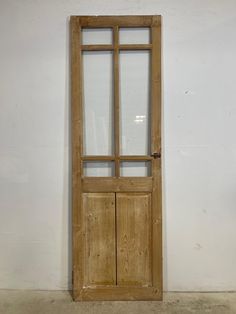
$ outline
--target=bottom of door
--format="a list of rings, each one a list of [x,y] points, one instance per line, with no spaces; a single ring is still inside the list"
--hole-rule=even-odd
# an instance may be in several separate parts
[[[73,295],[75,301],[92,301],[90,300],[99,301],[127,301],[138,300],[147,301],[151,300],[162,301],[163,296],[161,291],[154,287],[105,287],[100,286],[98,287],[89,287],[83,288],[79,291],[74,291],[74,297]]]
[[[81,275],[81,280],[76,279],[73,292],[74,300],[78,301],[101,300],[162,300],[162,292],[161,285],[154,281],[152,256],[153,248],[152,233],[155,226],[152,222],[152,194],[147,192],[111,193],[106,193],[82,193],[83,204],[82,208],[83,216],[83,241],[81,243],[81,252],[80,257],[82,261]],[[74,269],[74,275],[78,276],[79,270]]]

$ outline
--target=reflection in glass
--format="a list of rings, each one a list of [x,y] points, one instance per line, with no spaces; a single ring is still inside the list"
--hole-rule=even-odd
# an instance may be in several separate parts
[[[84,155],[112,155],[113,151],[113,126],[112,128],[113,120],[113,88],[112,59],[112,52],[102,51],[104,52],[83,52],[83,89],[84,93],[83,96],[84,118]]]
[[[150,89],[150,55],[149,51],[122,51],[120,54],[120,92],[121,126],[121,155],[146,155],[150,154],[149,132],[150,132],[149,112],[150,94],[149,87]]]
[[[82,31],[82,43],[83,45],[96,44],[112,44],[112,29],[110,28],[83,28]]]
[[[95,177],[97,177],[102,176],[100,177],[114,176],[114,163],[112,162],[96,162],[88,161],[83,163],[84,166],[83,169],[84,176]]]
[[[129,162],[123,161],[125,162],[121,162],[120,175],[123,176],[136,176],[134,177],[141,176],[151,176],[151,164],[152,163],[143,161],[144,162]]]

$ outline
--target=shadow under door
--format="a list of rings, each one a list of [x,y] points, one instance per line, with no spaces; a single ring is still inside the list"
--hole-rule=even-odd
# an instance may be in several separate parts
[[[162,300],[162,230],[161,205],[161,16],[71,16],[72,121],[73,167],[73,296],[75,300]]]

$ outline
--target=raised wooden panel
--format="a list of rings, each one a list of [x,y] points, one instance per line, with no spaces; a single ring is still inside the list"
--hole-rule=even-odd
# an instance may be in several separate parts
[[[142,286],[151,286],[151,194],[147,193],[116,193],[116,202],[117,206],[116,210],[117,214],[117,285]]]
[[[114,285],[116,282],[116,259],[115,236],[115,193],[83,193],[83,206],[85,225],[85,271],[84,286],[99,285]]]

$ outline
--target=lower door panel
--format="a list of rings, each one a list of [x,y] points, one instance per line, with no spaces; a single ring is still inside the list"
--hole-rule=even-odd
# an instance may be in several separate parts
[[[115,193],[83,193],[83,200],[84,215],[85,223],[84,222],[85,229],[85,246],[84,250],[85,260],[84,286],[99,285],[116,285],[116,261],[115,226]]]
[[[85,259],[87,262],[85,266],[86,271],[84,281],[85,286],[98,285],[151,286],[151,258],[150,254],[151,250],[151,195],[148,193],[83,193],[83,203],[85,224]]]
[[[136,286],[151,286],[151,255],[150,257],[151,249],[151,195],[146,193],[116,193],[117,231],[117,285]]]

